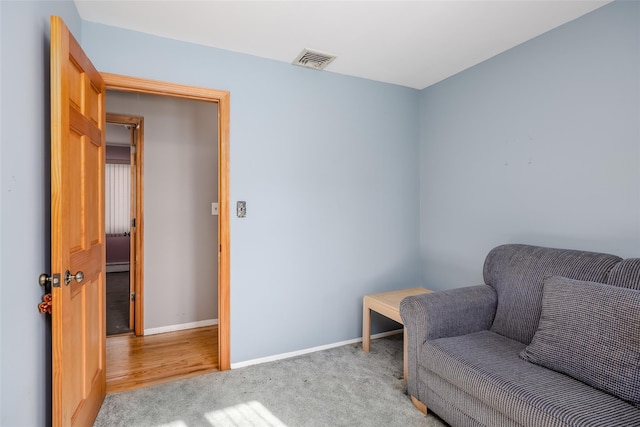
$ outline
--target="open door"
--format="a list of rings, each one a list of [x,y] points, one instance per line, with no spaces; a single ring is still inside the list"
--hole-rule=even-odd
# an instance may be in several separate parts
[[[53,426],[91,425],[98,413],[106,391],[105,368],[105,302],[104,183],[105,129],[105,85],[102,79],[60,17],[51,17],[51,192],[52,344],[52,372]]]

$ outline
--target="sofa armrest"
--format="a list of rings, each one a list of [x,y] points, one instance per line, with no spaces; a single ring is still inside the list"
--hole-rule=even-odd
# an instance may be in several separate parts
[[[495,315],[497,303],[497,295],[494,289],[487,285],[480,285],[418,295],[404,298],[400,305],[400,314],[406,329],[406,340],[405,344],[408,376],[407,385],[409,394],[419,400],[423,397],[418,395],[417,379],[418,375],[418,362],[420,358],[420,348],[426,340],[463,335],[483,330],[488,330],[491,326]]]
[[[457,336],[488,329],[490,328],[494,318],[497,304],[497,295],[494,289],[487,285],[479,285],[470,287],[460,288],[408,297],[402,300],[400,306],[400,314],[407,329],[415,331],[422,340],[430,340],[439,338]]]

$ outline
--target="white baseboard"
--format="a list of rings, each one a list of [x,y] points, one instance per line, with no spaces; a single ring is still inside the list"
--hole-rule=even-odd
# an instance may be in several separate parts
[[[207,320],[167,326],[154,328],[144,329],[144,336],[171,332],[208,326],[217,325],[218,323],[218,319],[211,319]]]
[[[349,340],[306,349],[259,358],[241,362],[233,363],[230,364],[231,369],[235,369],[253,365],[260,364],[285,359],[319,351],[355,343],[362,342],[362,338],[358,338]],[[371,335],[371,339],[375,339],[384,337],[403,333],[403,329],[399,329]]]

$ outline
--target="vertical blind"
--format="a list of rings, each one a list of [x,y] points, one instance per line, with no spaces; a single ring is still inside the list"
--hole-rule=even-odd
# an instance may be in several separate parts
[[[130,164],[113,164],[107,163],[105,169],[105,231],[107,235],[123,235],[130,232]]]

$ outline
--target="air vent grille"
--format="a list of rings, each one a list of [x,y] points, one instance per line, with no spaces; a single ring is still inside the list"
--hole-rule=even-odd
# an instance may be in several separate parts
[[[318,70],[322,70],[323,69],[336,58],[336,56],[322,52],[308,49],[304,49],[292,63],[292,64]]]

